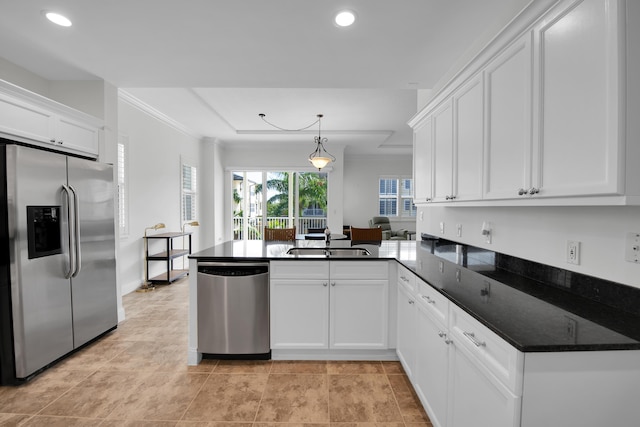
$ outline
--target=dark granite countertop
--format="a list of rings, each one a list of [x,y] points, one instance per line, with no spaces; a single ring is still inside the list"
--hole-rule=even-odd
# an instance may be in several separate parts
[[[570,289],[562,289],[552,284],[512,272],[518,265],[518,259],[509,257],[507,270],[503,265],[505,256],[494,252],[446,241],[383,241],[380,245],[366,244],[354,244],[347,240],[333,240],[330,247],[365,247],[372,255],[365,257],[339,256],[338,260],[356,259],[360,261],[387,259],[394,259],[410,269],[453,302],[522,352],[617,350],[640,349],[640,314],[623,310],[630,301],[621,301],[617,307],[614,300],[605,304],[578,294]],[[189,258],[207,261],[308,260],[333,260],[337,258],[321,256],[296,256],[285,254],[291,247],[325,247],[324,241],[300,240],[293,242],[230,241],[193,254]],[[618,292],[621,286],[624,295],[640,299],[640,289],[609,282],[602,284]],[[590,286],[597,286],[598,280],[591,278]],[[546,266],[537,265],[537,272]],[[480,292],[488,288],[490,292]]]

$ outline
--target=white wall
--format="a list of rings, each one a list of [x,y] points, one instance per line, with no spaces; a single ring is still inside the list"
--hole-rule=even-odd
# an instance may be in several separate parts
[[[204,249],[220,243],[224,240],[225,213],[224,204],[224,187],[225,179],[224,166],[222,162],[223,150],[218,140],[208,138],[203,139],[202,154],[202,178],[199,192],[201,201],[200,218],[200,247]]]
[[[368,222],[371,217],[378,215],[379,178],[383,176],[392,175],[412,177],[412,155],[370,155],[368,156],[348,156],[345,160],[344,185],[344,224],[356,227],[369,227]],[[391,218],[393,228],[404,228],[415,231],[415,219],[408,219],[404,220]]]
[[[1,57],[0,58],[0,79],[10,82],[20,87],[49,98],[49,81]]]
[[[195,138],[187,135],[160,121],[121,99],[118,108],[118,123],[120,131],[125,133],[129,140],[129,236],[120,240],[120,254],[119,265],[123,294],[130,292],[140,286],[143,280],[144,272],[143,238],[145,228],[160,222],[166,223],[166,229],[157,232],[180,231],[181,227],[180,199],[181,195],[181,156],[194,160],[199,172],[199,181],[203,170],[201,147],[201,142]],[[193,251],[199,250],[199,228],[193,228]],[[164,266],[157,265],[150,268],[150,275],[159,274]],[[199,200],[202,205],[204,196],[199,192]]]

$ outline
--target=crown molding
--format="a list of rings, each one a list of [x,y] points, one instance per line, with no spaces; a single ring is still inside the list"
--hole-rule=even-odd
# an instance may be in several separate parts
[[[176,130],[186,135],[195,139],[202,140],[203,135],[193,131],[187,127],[170,117],[142,101],[123,89],[118,89],[118,95],[119,99],[138,109],[148,115]]]

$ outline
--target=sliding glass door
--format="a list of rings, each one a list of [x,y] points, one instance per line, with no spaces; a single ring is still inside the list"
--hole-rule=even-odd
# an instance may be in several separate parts
[[[258,240],[262,238],[262,231],[265,226],[272,228],[290,228],[295,226],[298,234],[304,234],[310,229],[324,228],[327,223],[327,174],[314,172],[280,171],[233,171],[232,176],[233,236],[235,240]]]

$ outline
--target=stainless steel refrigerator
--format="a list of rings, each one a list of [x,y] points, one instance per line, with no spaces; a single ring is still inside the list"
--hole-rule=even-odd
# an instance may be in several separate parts
[[[117,326],[113,166],[85,159],[8,143],[0,140],[0,320],[0,383],[5,384],[16,383],[29,378],[52,363]]]

